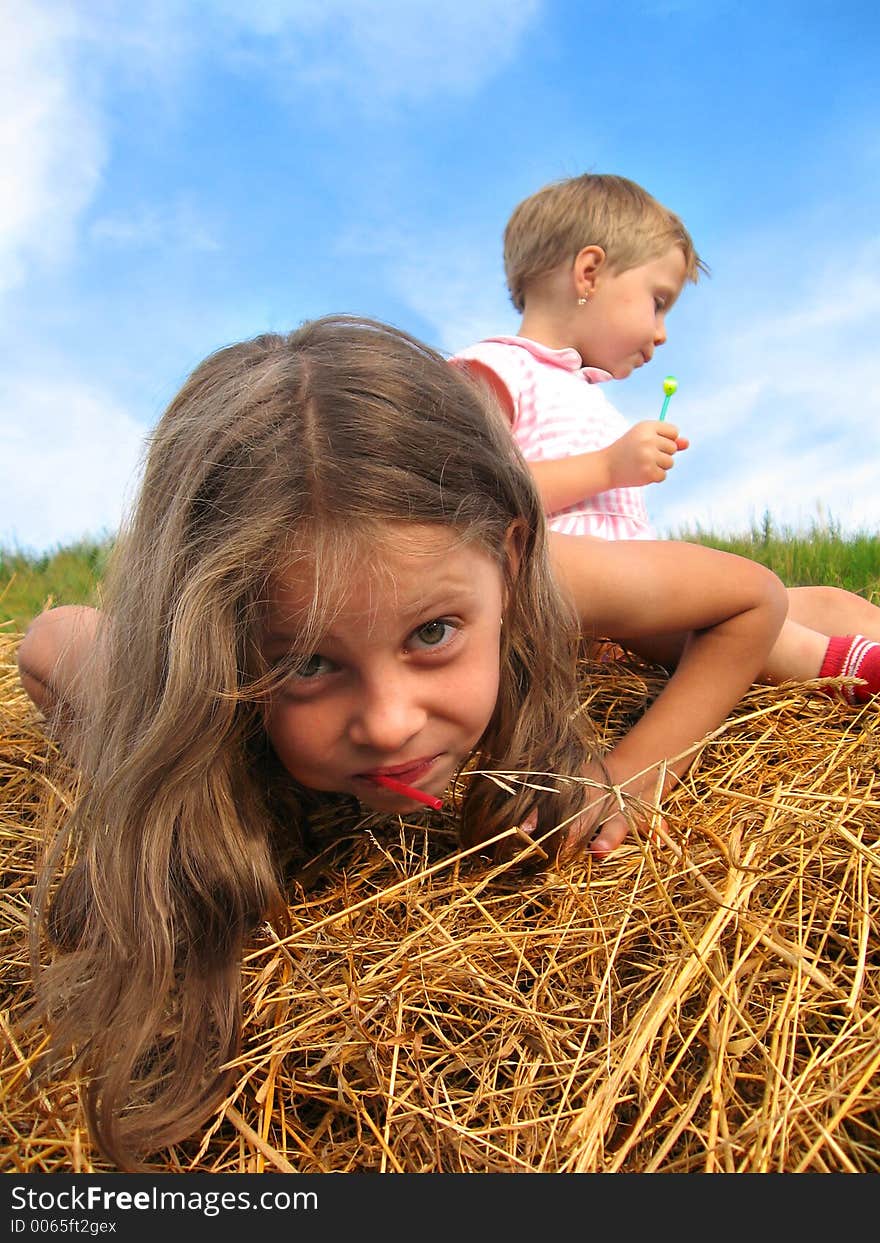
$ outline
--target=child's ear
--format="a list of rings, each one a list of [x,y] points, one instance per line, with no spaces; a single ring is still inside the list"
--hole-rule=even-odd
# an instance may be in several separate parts
[[[505,555],[504,596],[504,606],[506,607],[508,594],[510,589],[517,579],[525,546],[527,527],[524,519],[516,519],[508,526],[504,541]]]
[[[603,248],[597,245],[590,245],[580,250],[575,258],[573,266],[573,276],[578,297],[587,297],[593,290],[597,276],[606,263],[606,254]]]

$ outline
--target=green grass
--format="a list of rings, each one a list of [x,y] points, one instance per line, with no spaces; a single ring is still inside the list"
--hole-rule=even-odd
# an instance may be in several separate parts
[[[703,544],[751,558],[771,568],[788,586],[823,585],[842,586],[880,604],[880,534],[859,533],[845,536],[833,523],[817,524],[807,531],[795,531],[775,525],[767,513],[761,524],[738,536],[720,537],[699,528],[675,533],[675,538]],[[113,540],[101,542],[83,541],[37,557],[0,549],[0,624],[5,629],[23,633],[32,618],[45,607],[73,603],[97,604],[100,581]]]
[[[703,544],[746,557],[767,566],[788,586],[825,585],[845,588],[880,604],[880,534],[871,534],[865,531],[844,535],[834,523],[815,524],[807,531],[796,531],[775,525],[770,515],[765,513],[762,522],[747,533],[728,537],[719,537],[698,527],[692,530],[676,532],[674,538]]]
[[[63,604],[98,604],[99,586],[112,541],[97,542],[85,540],[68,546],[59,547],[40,556],[29,556],[21,552],[0,549],[0,623],[5,631],[23,632],[33,617],[45,608]]]

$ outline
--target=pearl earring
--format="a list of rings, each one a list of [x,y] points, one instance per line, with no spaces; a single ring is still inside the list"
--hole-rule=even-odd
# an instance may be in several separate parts
[[[589,295],[583,296],[583,295],[578,297],[577,302],[578,305],[582,306],[587,304],[589,299]]]

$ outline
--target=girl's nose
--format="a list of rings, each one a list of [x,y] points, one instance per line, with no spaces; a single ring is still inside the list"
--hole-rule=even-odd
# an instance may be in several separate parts
[[[667,339],[667,335],[665,329],[665,322],[662,316],[656,319],[654,339],[655,347],[665,343]]]
[[[349,737],[356,746],[368,748],[380,755],[390,757],[402,751],[426,724],[428,713],[414,693],[415,689],[407,677],[385,677],[361,688],[361,696],[352,713],[349,724]]]

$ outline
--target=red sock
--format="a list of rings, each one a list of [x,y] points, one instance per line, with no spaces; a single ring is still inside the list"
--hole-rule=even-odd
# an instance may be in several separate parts
[[[842,688],[841,693],[846,701],[852,704],[866,702],[880,691],[880,645],[860,635],[831,637],[819,674],[820,677],[854,677],[863,679],[864,683]]]

